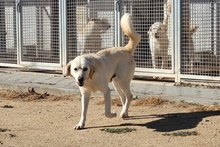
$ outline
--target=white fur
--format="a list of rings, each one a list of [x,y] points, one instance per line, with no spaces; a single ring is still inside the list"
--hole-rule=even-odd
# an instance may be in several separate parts
[[[198,26],[193,24],[191,24],[187,32],[186,31],[186,35],[185,38],[186,36],[187,46],[186,51],[186,55],[188,55],[188,59],[189,63],[188,64],[190,67],[190,71],[193,72],[193,66],[195,58],[195,53],[194,46],[193,35],[196,31],[198,28]]]
[[[158,68],[161,69],[168,69],[168,47],[169,43],[167,33],[167,24],[164,24],[160,22],[155,22],[150,28],[148,32],[149,37],[149,41],[151,53],[152,59],[152,64],[154,69]],[[162,62],[160,67],[159,65],[160,64],[159,61],[161,61],[157,58],[161,58]]]
[[[123,31],[130,39],[128,43],[125,47],[115,47],[102,50],[95,54],[85,54],[77,57],[73,60],[68,63],[66,67],[66,75],[73,77],[79,87],[82,97],[82,109],[81,118],[79,122],[74,129],[83,129],[85,125],[86,117],[87,110],[91,93],[93,92],[100,91],[104,94],[105,104],[105,113],[106,117],[113,118],[111,117],[116,117],[116,113],[111,111],[111,102],[110,89],[108,83],[112,81],[115,89],[119,95],[121,99],[123,107],[120,116],[123,118],[128,117],[128,110],[130,103],[132,99],[132,95],[130,89],[130,82],[133,77],[135,67],[135,63],[133,57],[134,51],[140,40],[140,35],[136,33],[131,22],[130,14],[126,13],[121,19],[121,26]]]

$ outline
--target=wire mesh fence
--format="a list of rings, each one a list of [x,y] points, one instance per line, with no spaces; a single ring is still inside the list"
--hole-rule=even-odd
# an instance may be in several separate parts
[[[170,42],[171,38],[171,34],[170,32],[171,28],[170,21],[171,17],[170,15],[172,10],[167,8],[168,5],[171,6],[171,2],[167,2],[166,0],[151,0],[147,1],[143,0],[132,0],[128,1],[123,1],[122,8],[122,12],[128,12],[132,14],[133,22],[136,29],[142,36],[141,41],[135,54],[135,59],[137,63],[137,67],[143,68],[164,69],[171,69],[172,61],[172,50]],[[124,36],[123,43],[128,42]]]
[[[22,9],[21,14],[22,21],[21,19],[22,33],[21,37],[22,42],[21,51],[22,49],[21,56],[21,61],[32,62],[55,63],[59,63],[60,61],[59,34],[59,0],[44,0],[32,1],[24,0],[26,1],[22,1],[21,5]]]
[[[74,1],[68,0],[67,3],[67,44],[68,60],[71,60],[78,55],[81,55],[87,53],[94,53],[100,50],[105,48],[114,46],[114,2],[109,0],[92,0],[88,1],[86,0],[82,0]]]
[[[182,68],[181,72],[182,74],[202,76],[220,76],[219,62],[220,44],[219,45],[220,39],[220,1],[216,0],[183,0],[181,4],[182,6],[182,15],[181,13],[182,28],[181,32],[182,32],[181,38],[183,43],[181,44],[182,48],[181,56],[182,58],[181,62]]]
[[[15,0],[10,0],[6,1],[0,0],[0,63],[16,64],[17,62],[17,43],[16,34],[17,36],[16,27],[16,5]]]

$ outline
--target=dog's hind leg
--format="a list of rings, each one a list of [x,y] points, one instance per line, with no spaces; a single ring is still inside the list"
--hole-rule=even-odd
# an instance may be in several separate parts
[[[152,60],[152,65],[153,69],[156,69],[156,63],[155,54],[153,53],[151,54]]]
[[[124,94],[116,80],[113,79],[113,85],[115,90],[118,94],[120,97],[122,104],[123,108],[126,102],[126,98]]]
[[[121,81],[117,81],[118,83],[118,87],[119,85],[118,89],[120,89],[120,90],[123,94],[125,97],[125,99],[123,99],[124,103],[122,110],[120,114],[120,117],[124,118],[128,117],[128,111],[131,101],[133,97],[130,90],[130,81],[128,78],[127,80]]]

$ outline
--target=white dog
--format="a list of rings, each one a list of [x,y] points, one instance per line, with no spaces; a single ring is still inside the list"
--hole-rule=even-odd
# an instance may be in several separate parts
[[[168,49],[169,43],[167,33],[167,23],[155,22],[150,28],[148,32],[149,38],[149,43],[151,52],[152,60],[152,65],[154,69],[158,68],[161,69],[168,69]],[[159,62],[162,61],[161,63]]]
[[[107,19],[98,19],[92,18],[79,32],[77,38],[77,52],[78,56],[79,54],[81,55],[85,53],[93,53],[99,50],[101,50],[101,43],[102,41],[101,34],[106,33],[106,32],[110,27],[110,25]]]
[[[111,102],[110,89],[108,83],[112,81],[115,89],[120,96],[122,103],[123,107],[120,116],[123,118],[128,117],[128,110],[130,103],[132,99],[132,95],[130,89],[130,82],[133,77],[135,66],[135,62],[133,58],[133,54],[137,46],[140,41],[140,36],[134,29],[131,21],[130,14],[126,13],[121,19],[121,26],[123,31],[130,39],[127,45],[123,47],[115,47],[102,50],[95,54],[85,54],[77,57],[73,60],[68,63],[66,67],[66,75],[72,77],[76,82],[80,90],[82,97],[82,107],[81,118],[79,122],[74,129],[83,129],[85,124],[87,110],[91,92],[101,91],[104,95],[105,103],[105,116],[111,118],[116,117],[116,113],[111,111]]]
[[[196,31],[198,28],[198,26],[193,24],[192,23],[189,27],[188,31],[186,33],[185,39],[187,40],[184,40],[188,43],[186,44],[187,46],[185,50],[186,57],[187,55],[188,57],[188,61],[187,59],[188,63],[189,67],[190,65],[190,71],[193,72],[193,64],[195,60],[195,51],[194,46],[193,35]]]

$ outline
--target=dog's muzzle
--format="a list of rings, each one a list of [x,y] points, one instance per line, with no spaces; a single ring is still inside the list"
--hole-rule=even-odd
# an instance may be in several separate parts
[[[80,86],[83,86],[84,84],[84,78],[83,77],[79,77],[78,80],[77,84]]]
[[[158,38],[156,39],[160,38],[158,33],[155,33],[155,38]]]

